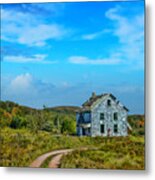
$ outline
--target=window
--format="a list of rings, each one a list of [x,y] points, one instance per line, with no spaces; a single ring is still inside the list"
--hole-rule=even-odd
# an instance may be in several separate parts
[[[118,125],[116,123],[114,126],[114,133],[117,133],[118,131]]]
[[[107,105],[110,106],[111,106],[111,100],[107,100]]]
[[[101,133],[104,133],[104,124],[101,124],[100,130],[101,128]]]
[[[113,120],[118,120],[118,114],[119,113],[115,112],[113,118],[115,119]]]
[[[89,127],[88,129],[88,133],[90,134],[91,133],[91,129]]]
[[[100,120],[104,120],[104,113],[100,113]]]

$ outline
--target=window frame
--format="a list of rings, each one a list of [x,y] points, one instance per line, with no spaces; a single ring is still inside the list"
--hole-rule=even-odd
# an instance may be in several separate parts
[[[107,102],[107,106],[110,107],[111,105],[111,99],[108,99]]]
[[[100,120],[105,120],[105,114],[104,113],[100,113]],[[104,118],[101,118],[102,117]]]
[[[103,134],[105,133],[105,125],[104,124],[100,124],[100,133]]]
[[[114,125],[113,129],[114,133],[118,133],[118,124],[114,124]]]
[[[116,121],[118,120],[118,112],[114,112],[113,115],[113,120]]]

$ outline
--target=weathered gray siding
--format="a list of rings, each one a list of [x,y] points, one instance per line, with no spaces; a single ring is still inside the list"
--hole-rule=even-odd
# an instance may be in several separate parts
[[[128,135],[127,124],[127,111],[122,104],[116,101],[116,99],[109,95],[105,96],[103,96],[99,99],[94,102],[90,109],[90,112],[83,112],[82,114],[83,120],[82,124],[81,122],[79,123],[80,112],[79,114],[78,112],[76,116],[77,124],[77,135],[81,136],[81,135],[100,136],[126,136]],[[100,118],[100,114],[103,113],[104,113],[104,118],[102,121]],[[114,113],[117,113],[117,120],[114,119]],[[102,125],[104,125],[104,128],[103,127],[102,130],[104,129],[104,131],[105,132],[101,132],[101,126]],[[116,124],[115,131],[117,127],[117,132],[114,132],[114,127]],[[110,100],[110,105],[107,104],[108,100]]]
[[[94,136],[106,136],[109,134],[111,136],[126,136],[127,134],[127,113],[125,109],[119,104],[118,104],[110,97],[104,97],[102,98],[96,102],[94,104],[92,108],[91,121],[91,135]],[[101,134],[101,127],[100,129],[101,124],[104,124],[105,129],[104,134]],[[118,133],[114,133],[114,124],[117,124],[118,128]],[[115,112],[118,113],[118,120],[114,120],[114,114]],[[100,113],[104,113],[104,120],[101,121],[100,118]],[[107,101],[108,99],[111,100],[111,105],[109,106],[107,105]],[[110,129],[110,132],[108,133],[108,129]]]

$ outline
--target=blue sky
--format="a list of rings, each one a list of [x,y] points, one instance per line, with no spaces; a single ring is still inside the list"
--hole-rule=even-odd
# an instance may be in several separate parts
[[[24,105],[40,108],[44,105],[48,106],[69,105],[76,105],[80,106],[91,94],[94,90],[97,94],[106,93],[113,93],[122,103],[128,107],[131,113],[144,113],[144,1],[126,2],[92,2],[60,3],[54,3],[14,4],[9,4],[1,5],[1,55],[2,59],[1,64],[1,71],[2,79],[1,84],[2,100],[9,100],[17,102]]]

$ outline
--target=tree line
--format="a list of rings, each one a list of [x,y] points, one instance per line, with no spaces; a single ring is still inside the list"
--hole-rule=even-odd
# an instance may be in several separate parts
[[[39,110],[27,107],[21,106],[13,102],[7,101],[6,102],[0,101],[0,126],[1,128],[5,127],[9,127],[15,129],[27,128],[28,129],[35,133],[36,133],[41,130],[50,132],[54,134],[70,134],[72,135],[76,133],[76,125],[75,112],[73,111],[59,111],[59,112],[52,109],[46,108],[44,105],[43,109]]]

